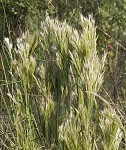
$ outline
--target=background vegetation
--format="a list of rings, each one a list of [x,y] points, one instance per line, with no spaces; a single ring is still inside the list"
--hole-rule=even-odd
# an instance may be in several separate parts
[[[120,1],[116,0],[111,1],[107,0],[47,0],[39,0],[35,1],[29,0],[1,0],[0,5],[0,85],[0,147],[2,150],[7,149],[18,150],[20,149],[25,150],[29,149],[34,150],[40,149],[75,150],[121,150],[126,149],[126,132],[125,121],[126,105],[125,101],[126,97],[126,60],[126,45],[125,41],[126,35],[126,25],[125,20],[126,4],[125,0]]]

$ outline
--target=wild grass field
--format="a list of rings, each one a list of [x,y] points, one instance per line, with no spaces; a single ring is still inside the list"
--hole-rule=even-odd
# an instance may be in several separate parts
[[[16,39],[16,44],[8,37],[4,37],[4,42],[0,56],[1,69],[0,86],[0,106],[1,110],[0,117],[0,146],[1,150],[126,150],[126,140],[125,113],[119,104],[113,102],[109,95],[105,90],[103,86],[105,71],[106,58],[108,54],[106,51],[102,56],[98,56],[97,45],[97,39],[95,22],[91,15],[87,18],[80,15],[79,23],[80,27],[80,31],[69,25],[66,21],[62,22],[57,19],[51,19],[49,16],[41,23],[39,33],[37,32],[31,34],[30,31],[23,33],[22,36]]]

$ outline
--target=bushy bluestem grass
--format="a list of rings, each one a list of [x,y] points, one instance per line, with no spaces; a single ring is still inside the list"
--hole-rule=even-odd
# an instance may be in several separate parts
[[[101,58],[98,57],[96,43],[97,40],[95,23],[91,16],[88,18],[84,18],[81,14],[80,19],[80,30],[74,29],[65,22],[60,22],[56,19],[51,19],[48,17],[41,24],[39,36],[40,34],[39,40],[37,33],[31,35],[27,32],[17,39],[16,47],[12,44],[9,38],[5,38],[6,51],[8,54],[9,70],[6,70],[3,57],[1,55],[1,62],[4,74],[5,89],[1,87],[1,95],[2,107],[6,108],[4,111],[6,112],[7,120],[9,120],[9,124],[3,121],[3,124],[1,124],[2,146],[3,149],[33,149],[38,150],[36,149],[79,150],[94,150],[101,149],[108,150],[106,149],[116,150],[121,148],[121,141],[124,135],[123,134],[125,130],[122,123],[121,118],[116,112],[114,108],[110,105],[109,101],[105,100],[99,96],[99,91],[102,84],[104,75],[105,55]],[[99,107],[99,99],[100,103],[103,107]],[[37,50],[39,47],[39,53]]]

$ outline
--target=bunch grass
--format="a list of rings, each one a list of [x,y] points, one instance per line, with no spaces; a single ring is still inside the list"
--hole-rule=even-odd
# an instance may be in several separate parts
[[[97,42],[95,22],[92,17],[85,18],[80,14],[80,25],[81,27],[79,31],[76,29],[70,26],[65,22],[60,22],[56,19],[52,19],[47,16],[46,20],[41,23],[39,39],[37,33],[31,35],[28,31],[16,40],[16,47],[12,44],[9,38],[5,38],[5,45],[6,47],[5,52],[7,55],[8,68],[5,64],[5,59],[1,54],[1,64],[4,75],[3,82],[0,88],[1,110],[4,110],[5,115],[7,118],[7,123],[4,119],[0,124],[2,149],[23,150],[31,149],[35,150],[39,149],[72,150],[98,150],[103,149],[118,150],[122,148],[122,139],[125,135],[124,121],[122,119],[117,113],[109,101],[105,100],[98,95],[104,79],[104,67],[106,54],[100,59],[97,53]],[[99,99],[102,106],[99,106]],[[39,54],[37,50],[39,44]]]

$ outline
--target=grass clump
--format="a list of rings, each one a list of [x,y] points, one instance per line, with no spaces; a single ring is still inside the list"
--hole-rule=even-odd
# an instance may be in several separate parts
[[[51,19],[48,17],[41,24],[41,30],[39,39],[37,34],[31,35],[28,32],[22,35],[22,37],[17,39],[16,46],[12,45],[9,39],[5,38],[6,49],[9,72],[6,69],[4,62],[4,57],[1,56],[2,60],[2,68],[4,72],[4,78],[3,82],[5,87],[1,86],[1,95],[2,107],[6,107],[5,112],[10,123],[8,124],[2,125],[1,131],[3,144],[2,145],[2,149],[21,149],[25,150],[30,149],[39,149],[88,150],[102,149],[106,150],[109,149],[116,150],[121,148],[121,141],[123,137],[124,128],[121,119],[112,106],[106,101],[98,95],[103,82],[105,59],[105,55],[101,58],[98,57],[96,45],[97,40],[95,23],[91,16],[88,18],[84,18],[81,14],[80,19],[80,31],[73,28],[65,22],[61,23],[56,19]],[[98,101],[100,98],[102,107],[100,107]]]

